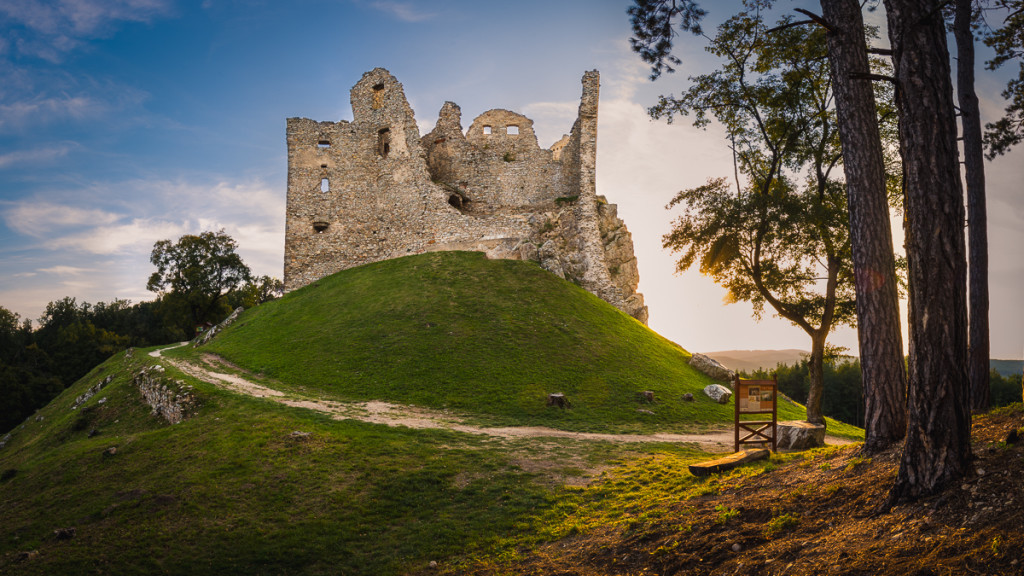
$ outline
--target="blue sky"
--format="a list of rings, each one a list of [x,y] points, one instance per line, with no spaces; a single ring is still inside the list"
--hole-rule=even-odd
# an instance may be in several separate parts
[[[365,72],[379,66],[389,69],[403,84],[423,134],[430,130],[445,99],[462,106],[464,128],[485,109],[508,108],[533,118],[541,146],[549,146],[572,126],[584,70],[597,69],[602,73],[598,147],[598,191],[617,203],[634,239],[653,328],[691,350],[808,348],[809,339],[798,329],[772,318],[755,324],[747,304],[722,305],[724,291],[696,272],[673,276],[673,258],[659,246],[673,215],[662,208],[676,191],[732,172],[729,153],[718,130],[697,131],[681,120],[671,126],[650,121],[643,112],[659,95],[685,87],[687,74],[708,71],[712,65],[697,43],[686,38],[683,68],[652,85],[644,65],[628,49],[627,1],[559,0],[505,2],[462,1],[296,0],[286,2],[227,0],[0,0],[0,304],[30,319],[38,318],[47,302],[68,296],[92,302],[126,298],[137,301],[153,298],[144,288],[154,241],[221,227],[238,240],[241,254],[257,274],[282,275],[286,159],[285,118],[299,116],[323,120],[351,119],[347,93]],[[993,357],[1020,358],[1024,349],[1024,310],[1018,288],[1024,284],[1021,151],[989,164],[989,192]],[[1000,90],[1006,78],[982,73],[978,84],[984,115],[991,121],[1001,112]],[[855,332],[842,328],[831,340],[854,348]],[[728,13],[717,3],[706,2],[713,20]]]

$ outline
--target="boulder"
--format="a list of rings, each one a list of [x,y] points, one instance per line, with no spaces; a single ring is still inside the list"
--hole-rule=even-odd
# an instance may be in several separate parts
[[[733,392],[728,388],[719,384],[712,384],[707,386],[703,389],[704,393],[720,404],[727,404]]]
[[[824,446],[824,441],[826,429],[824,425],[813,424],[805,421],[787,421],[778,423],[777,428],[778,439],[777,444],[777,449],[802,450],[817,447]]]
[[[682,395],[682,400],[686,402],[692,402],[694,401],[694,397],[692,393],[686,393]]]
[[[725,381],[732,381],[735,376],[735,372],[728,369],[715,360],[703,354],[694,353],[689,362],[691,366],[716,380]]]

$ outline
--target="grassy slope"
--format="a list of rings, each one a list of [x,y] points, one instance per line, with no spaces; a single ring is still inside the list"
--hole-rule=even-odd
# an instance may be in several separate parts
[[[130,358],[120,353],[81,380],[16,430],[0,454],[0,574],[401,574],[435,559],[452,568],[463,558],[511,558],[521,546],[620,520],[620,504],[633,499],[635,487],[601,482],[602,490],[581,492],[564,486],[559,478],[579,476],[588,468],[628,465],[640,454],[670,460],[673,489],[700,490],[703,482],[685,473],[685,464],[707,456],[689,447],[666,445],[622,446],[561,440],[502,442],[444,431],[411,430],[330,419],[313,413],[229,393],[166,368],[169,377],[193,384],[201,406],[193,417],[173,427],[149,413],[131,380],[132,370],[155,361],[140,351]],[[379,397],[488,412],[492,420],[522,420],[575,428],[686,428],[675,422],[698,414],[704,424],[719,424],[728,411],[697,394],[697,403],[677,402],[678,394],[700,388],[708,381],[685,366],[685,352],[588,294],[523,263],[488,262],[470,255],[432,255],[380,265],[391,281],[380,287],[361,269],[342,274],[246,314],[215,348],[233,359],[310,390],[351,398]],[[577,402],[572,410],[543,409],[543,394],[556,385]],[[659,394],[654,417],[636,412],[635,392],[647,388]],[[70,408],[76,397],[111,373],[115,380],[76,411]],[[521,313],[499,301],[529,294]],[[75,527],[73,540],[56,540],[54,529]],[[413,265],[404,286],[396,267]],[[292,437],[295,429],[312,433],[307,439]]]
[[[192,380],[202,405],[195,417],[173,426],[148,413],[129,377],[134,364],[151,360],[141,355],[130,361],[118,355],[68,390],[15,433],[0,454],[0,544],[0,573],[34,574],[147,573],[188,574],[395,574],[411,566],[486,546],[550,505],[553,492],[511,463],[508,454],[475,437],[440,431],[418,431],[352,422],[337,422],[305,411],[226,393]],[[111,372],[117,378],[77,411],[69,409],[76,396]],[[75,526],[75,538],[58,542],[52,530]],[[32,559],[17,561],[18,552],[39,551]],[[297,429],[313,434],[304,440],[290,435]],[[115,456],[103,455],[110,446],[118,447]],[[173,378],[188,378],[167,369]]]
[[[250,311],[205,348],[245,367],[291,385],[339,399],[380,399],[448,409],[478,415],[492,423],[549,425],[565,429],[615,431],[669,430],[688,431],[731,426],[733,407],[714,403],[700,391],[713,380],[687,366],[690,354],[595,296],[524,261],[488,260],[480,253],[440,252],[382,262],[344,271]],[[574,406],[567,412],[544,407],[547,393],[564,392]],[[804,418],[803,408],[780,402],[780,420]],[[637,400],[643,390],[654,390],[658,403],[642,407]],[[686,392],[694,394],[694,403],[680,400]]]

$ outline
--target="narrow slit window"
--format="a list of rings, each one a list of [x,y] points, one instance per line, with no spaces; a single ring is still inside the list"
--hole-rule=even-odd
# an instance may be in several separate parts
[[[321,181],[320,188],[321,192],[326,193],[330,191],[329,179],[327,178],[322,178]]]
[[[384,83],[378,83],[372,87],[373,91],[372,96],[372,109],[379,109],[383,107],[384,99],[384,90],[385,86]]]
[[[516,125],[511,125],[507,126],[507,134],[510,135],[518,135],[519,133],[519,127]]]
[[[379,156],[383,158],[387,158],[390,151],[391,136],[389,128],[384,128],[378,131],[378,142],[377,151]]]
[[[323,150],[330,149],[331,145],[330,141],[328,140],[319,140],[317,144],[317,146],[319,150]]]

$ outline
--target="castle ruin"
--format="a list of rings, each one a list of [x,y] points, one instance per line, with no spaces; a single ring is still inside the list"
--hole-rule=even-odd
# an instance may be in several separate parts
[[[507,110],[490,110],[478,116],[464,133],[459,106],[446,101],[433,130],[422,138],[401,85],[385,68],[367,72],[351,91],[353,121],[323,122],[302,118],[287,119],[288,175],[284,275],[286,290],[293,290],[337,271],[372,262],[437,250],[480,250],[492,258],[533,260],[554,274],[578,284],[642,322],[647,322],[647,309],[637,289],[639,276],[630,233],[617,215],[616,206],[596,194],[595,179],[599,72],[585,72],[578,117],[570,132],[549,149],[540,149],[530,118]]]

